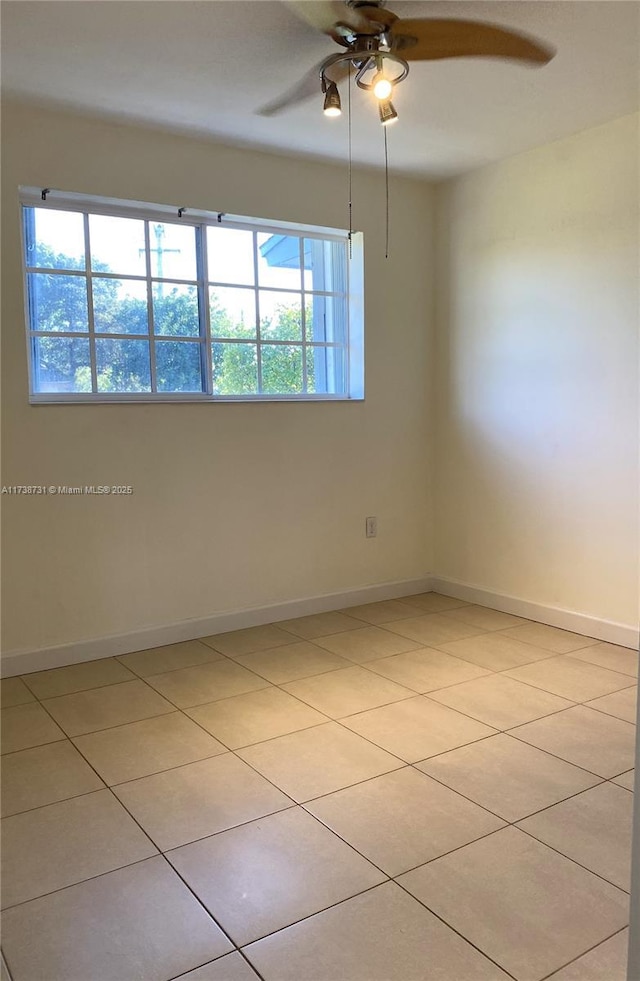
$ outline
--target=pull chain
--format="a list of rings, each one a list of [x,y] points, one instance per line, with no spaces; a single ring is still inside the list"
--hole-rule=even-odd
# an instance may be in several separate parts
[[[353,232],[352,209],[352,122],[351,77],[351,66],[349,66],[348,83],[348,201],[349,223],[348,241],[349,245],[349,259],[352,259],[352,244]]]
[[[385,161],[385,258],[389,259],[389,178],[388,155],[388,148],[387,127],[383,125],[384,137]]]

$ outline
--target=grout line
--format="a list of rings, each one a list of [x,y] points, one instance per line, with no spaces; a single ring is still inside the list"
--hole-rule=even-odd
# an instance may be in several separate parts
[[[520,736],[516,735],[515,729],[520,728],[516,726],[514,730],[505,731],[504,734],[509,736],[530,747],[548,755],[566,764],[581,770],[586,773],[596,777],[601,781],[611,779],[605,775],[597,773],[593,770],[589,770],[586,766],[574,763],[554,753],[547,749],[543,749],[528,742]],[[614,777],[620,774],[613,774]],[[623,772],[629,772],[626,770]]]
[[[128,678],[120,679],[97,685],[88,685],[82,688],[56,694],[52,695],[38,695],[29,685],[27,679],[31,677],[31,674],[39,674],[44,672],[34,672],[24,675],[18,676],[28,688],[36,701],[41,702],[47,699],[63,697],[67,695],[80,694],[87,691],[97,690],[101,688],[107,688],[117,684],[127,683],[133,681],[138,680],[138,675],[124,665],[120,665],[132,676]],[[57,668],[45,669],[45,673],[53,672],[63,670],[69,667],[78,667],[84,664],[91,664],[109,660],[117,661],[114,656],[95,660],[97,661],[82,662],[72,665],[68,665]]]
[[[555,974],[572,964],[576,963],[580,959],[598,948],[623,932],[628,929],[628,925],[626,925],[614,932],[614,933],[595,944],[586,951],[578,955],[574,958],[553,971],[539,981],[548,981],[548,979],[552,979]]]
[[[510,972],[501,964],[489,955],[450,923],[407,889],[402,883],[398,882],[394,879],[395,884],[414,900],[424,907],[430,913],[446,926],[450,930],[458,935],[462,940],[481,954],[485,958],[496,966],[501,970],[509,977],[514,979],[514,981],[518,981],[517,977]]]
[[[211,658],[191,664],[180,665],[179,667],[166,669],[165,671],[158,671],[151,674],[143,675],[124,665],[134,675],[135,679],[144,681],[149,677],[155,677],[193,668],[202,667],[220,663],[226,660],[231,660],[227,656],[215,651],[211,648],[207,648],[214,654],[218,654],[218,658]],[[130,656],[128,655],[115,656],[117,661],[121,657]],[[186,643],[196,643],[199,641],[192,641]],[[134,653],[146,653],[144,652],[131,652]]]
[[[13,981],[13,976],[10,970],[9,965],[7,958],[6,953],[3,949],[0,953],[0,956],[9,981]]]
[[[518,830],[526,834],[531,838],[567,860],[572,862],[588,873],[596,877],[619,891],[629,897],[630,893],[630,889],[625,889],[608,879],[603,875],[589,868],[573,857],[569,856],[548,842],[538,838],[532,833],[517,824],[513,826]]]
[[[85,883],[99,879],[106,875],[128,868],[162,857],[162,853],[158,851],[155,855],[146,856],[142,858],[118,867],[95,874],[71,883],[66,884],[50,891],[40,894],[2,908],[2,913],[8,910],[15,909],[68,890]]]
[[[213,915],[188,882],[184,878],[180,872],[173,866],[165,854],[161,852],[161,856],[168,867],[182,882],[198,903],[221,931],[224,937],[226,937],[232,945],[233,949],[238,950],[237,946],[226,930],[222,926],[218,920]],[[231,953],[234,951],[229,951],[225,953]]]
[[[335,902],[315,912],[300,918],[275,930],[270,933],[242,945],[239,949],[240,953],[244,953],[244,948],[248,947],[255,943],[274,937],[290,928],[337,907],[348,903],[354,899],[373,891],[388,884],[393,883],[392,879],[385,875],[385,880]],[[258,970],[254,966],[252,961],[245,955],[249,963],[254,970]]]
[[[540,684],[534,684],[533,682],[519,678],[515,678],[507,672],[517,670],[518,668],[513,669],[507,669],[498,673],[503,674],[512,679],[535,689],[544,691],[550,694],[556,695],[556,697],[567,698],[567,695],[559,695],[558,692],[545,688]],[[626,684],[611,691],[605,692],[601,695],[597,695],[582,699],[567,699],[582,705],[589,701],[625,690],[633,685]],[[579,662],[586,667],[590,666],[595,667],[594,665],[587,665],[586,662]],[[543,662],[533,662],[536,663],[545,663]],[[605,671],[610,669],[601,669]],[[525,668],[527,665],[523,665]]]
[[[584,708],[590,708],[609,718],[615,719],[622,722],[630,725],[635,726],[635,723],[628,720],[615,715],[600,708],[596,708],[596,707],[587,703],[582,703]]]
[[[504,734],[515,728],[533,723],[551,717],[576,706],[580,703],[573,703],[543,714],[525,722],[520,722],[506,728],[497,727],[494,723],[489,723],[484,720],[471,715],[459,708],[454,708],[435,698],[430,699],[443,707],[449,708],[458,713],[474,721],[481,723],[497,730],[497,732]],[[425,697],[429,698],[444,689],[440,689],[425,693]]]
[[[48,807],[54,806],[58,804],[66,803],[93,794],[102,793],[106,790],[112,789],[102,780],[104,778],[100,778],[103,782],[103,786],[101,787],[75,794],[69,797],[48,801],[43,804],[38,804],[32,807],[23,810],[10,813],[3,813],[1,818],[2,822],[11,818],[20,817],[35,811]]]
[[[69,737],[61,729],[61,736],[49,742],[41,743],[31,746],[27,746],[16,750],[12,750],[2,754],[0,758],[2,760],[17,754],[29,751],[33,749],[39,749],[62,742],[68,741]]]

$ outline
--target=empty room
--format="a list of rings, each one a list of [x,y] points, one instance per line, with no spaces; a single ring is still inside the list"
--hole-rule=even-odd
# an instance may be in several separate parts
[[[634,814],[639,619],[640,3],[614,0],[3,0],[0,6],[2,57],[2,879],[1,981],[640,981],[640,814]]]

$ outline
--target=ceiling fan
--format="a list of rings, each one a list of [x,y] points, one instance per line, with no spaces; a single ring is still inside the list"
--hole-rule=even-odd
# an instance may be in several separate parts
[[[326,115],[340,115],[341,105],[338,83],[355,71],[355,81],[360,88],[372,91],[377,99],[381,123],[385,126],[398,118],[391,99],[395,86],[408,76],[409,62],[464,57],[482,57],[508,59],[533,66],[547,64],[556,53],[553,48],[519,32],[481,21],[437,18],[400,19],[386,7],[383,0],[284,0],[292,12],[331,38],[344,49],[329,56],[313,68],[291,89],[259,110],[260,115],[272,116],[315,95],[320,87],[324,95],[324,111]]]

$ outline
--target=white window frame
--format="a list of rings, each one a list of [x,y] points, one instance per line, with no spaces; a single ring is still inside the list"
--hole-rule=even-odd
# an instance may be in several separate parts
[[[364,399],[364,354],[363,237],[361,233],[321,226],[315,226],[163,205],[93,196],[31,187],[20,187],[21,218],[25,207],[78,212],[85,216],[85,268],[78,271],[27,266],[24,225],[21,219],[22,253],[29,378],[29,401],[33,404],[72,403],[204,402],[359,401]],[[260,366],[260,344],[301,346],[305,387],[307,367],[306,352],[309,347],[344,348],[346,364],[345,391],[341,393],[298,393],[272,394],[259,392],[234,395],[213,393],[212,364],[212,345],[226,342],[211,338],[208,295],[209,286],[234,287],[234,283],[218,283],[208,278],[206,228],[220,223],[225,227],[253,231],[254,262],[258,232],[299,237],[301,252],[303,238],[345,243],[347,252],[346,285],[347,319],[345,344],[309,342],[304,328],[305,295],[338,295],[328,291],[300,289],[303,324],[302,341],[260,341],[259,322],[257,328],[258,362]],[[193,338],[171,337],[173,341],[198,344],[204,353],[206,392],[38,392],[34,387],[36,368],[33,355],[33,339],[39,336],[89,339],[93,388],[96,384],[95,339],[101,337],[148,341],[150,348],[151,380],[155,388],[155,365],[153,318],[151,306],[152,284],[169,280],[152,275],[149,246],[149,224],[155,221],[199,228],[197,256],[198,280],[182,280],[171,277],[171,282],[198,287],[201,333]],[[31,329],[29,302],[28,276],[34,273],[57,275],[76,275],[88,283],[88,332],[40,331]],[[145,275],[127,275],[92,271],[88,242],[88,214],[144,219],[147,259]],[[91,282],[94,277],[146,281],[150,307],[148,334],[95,334],[91,297]],[[278,288],[259,285],[256,274],[254,285],[242,287],[255,291],[281,292]]]

